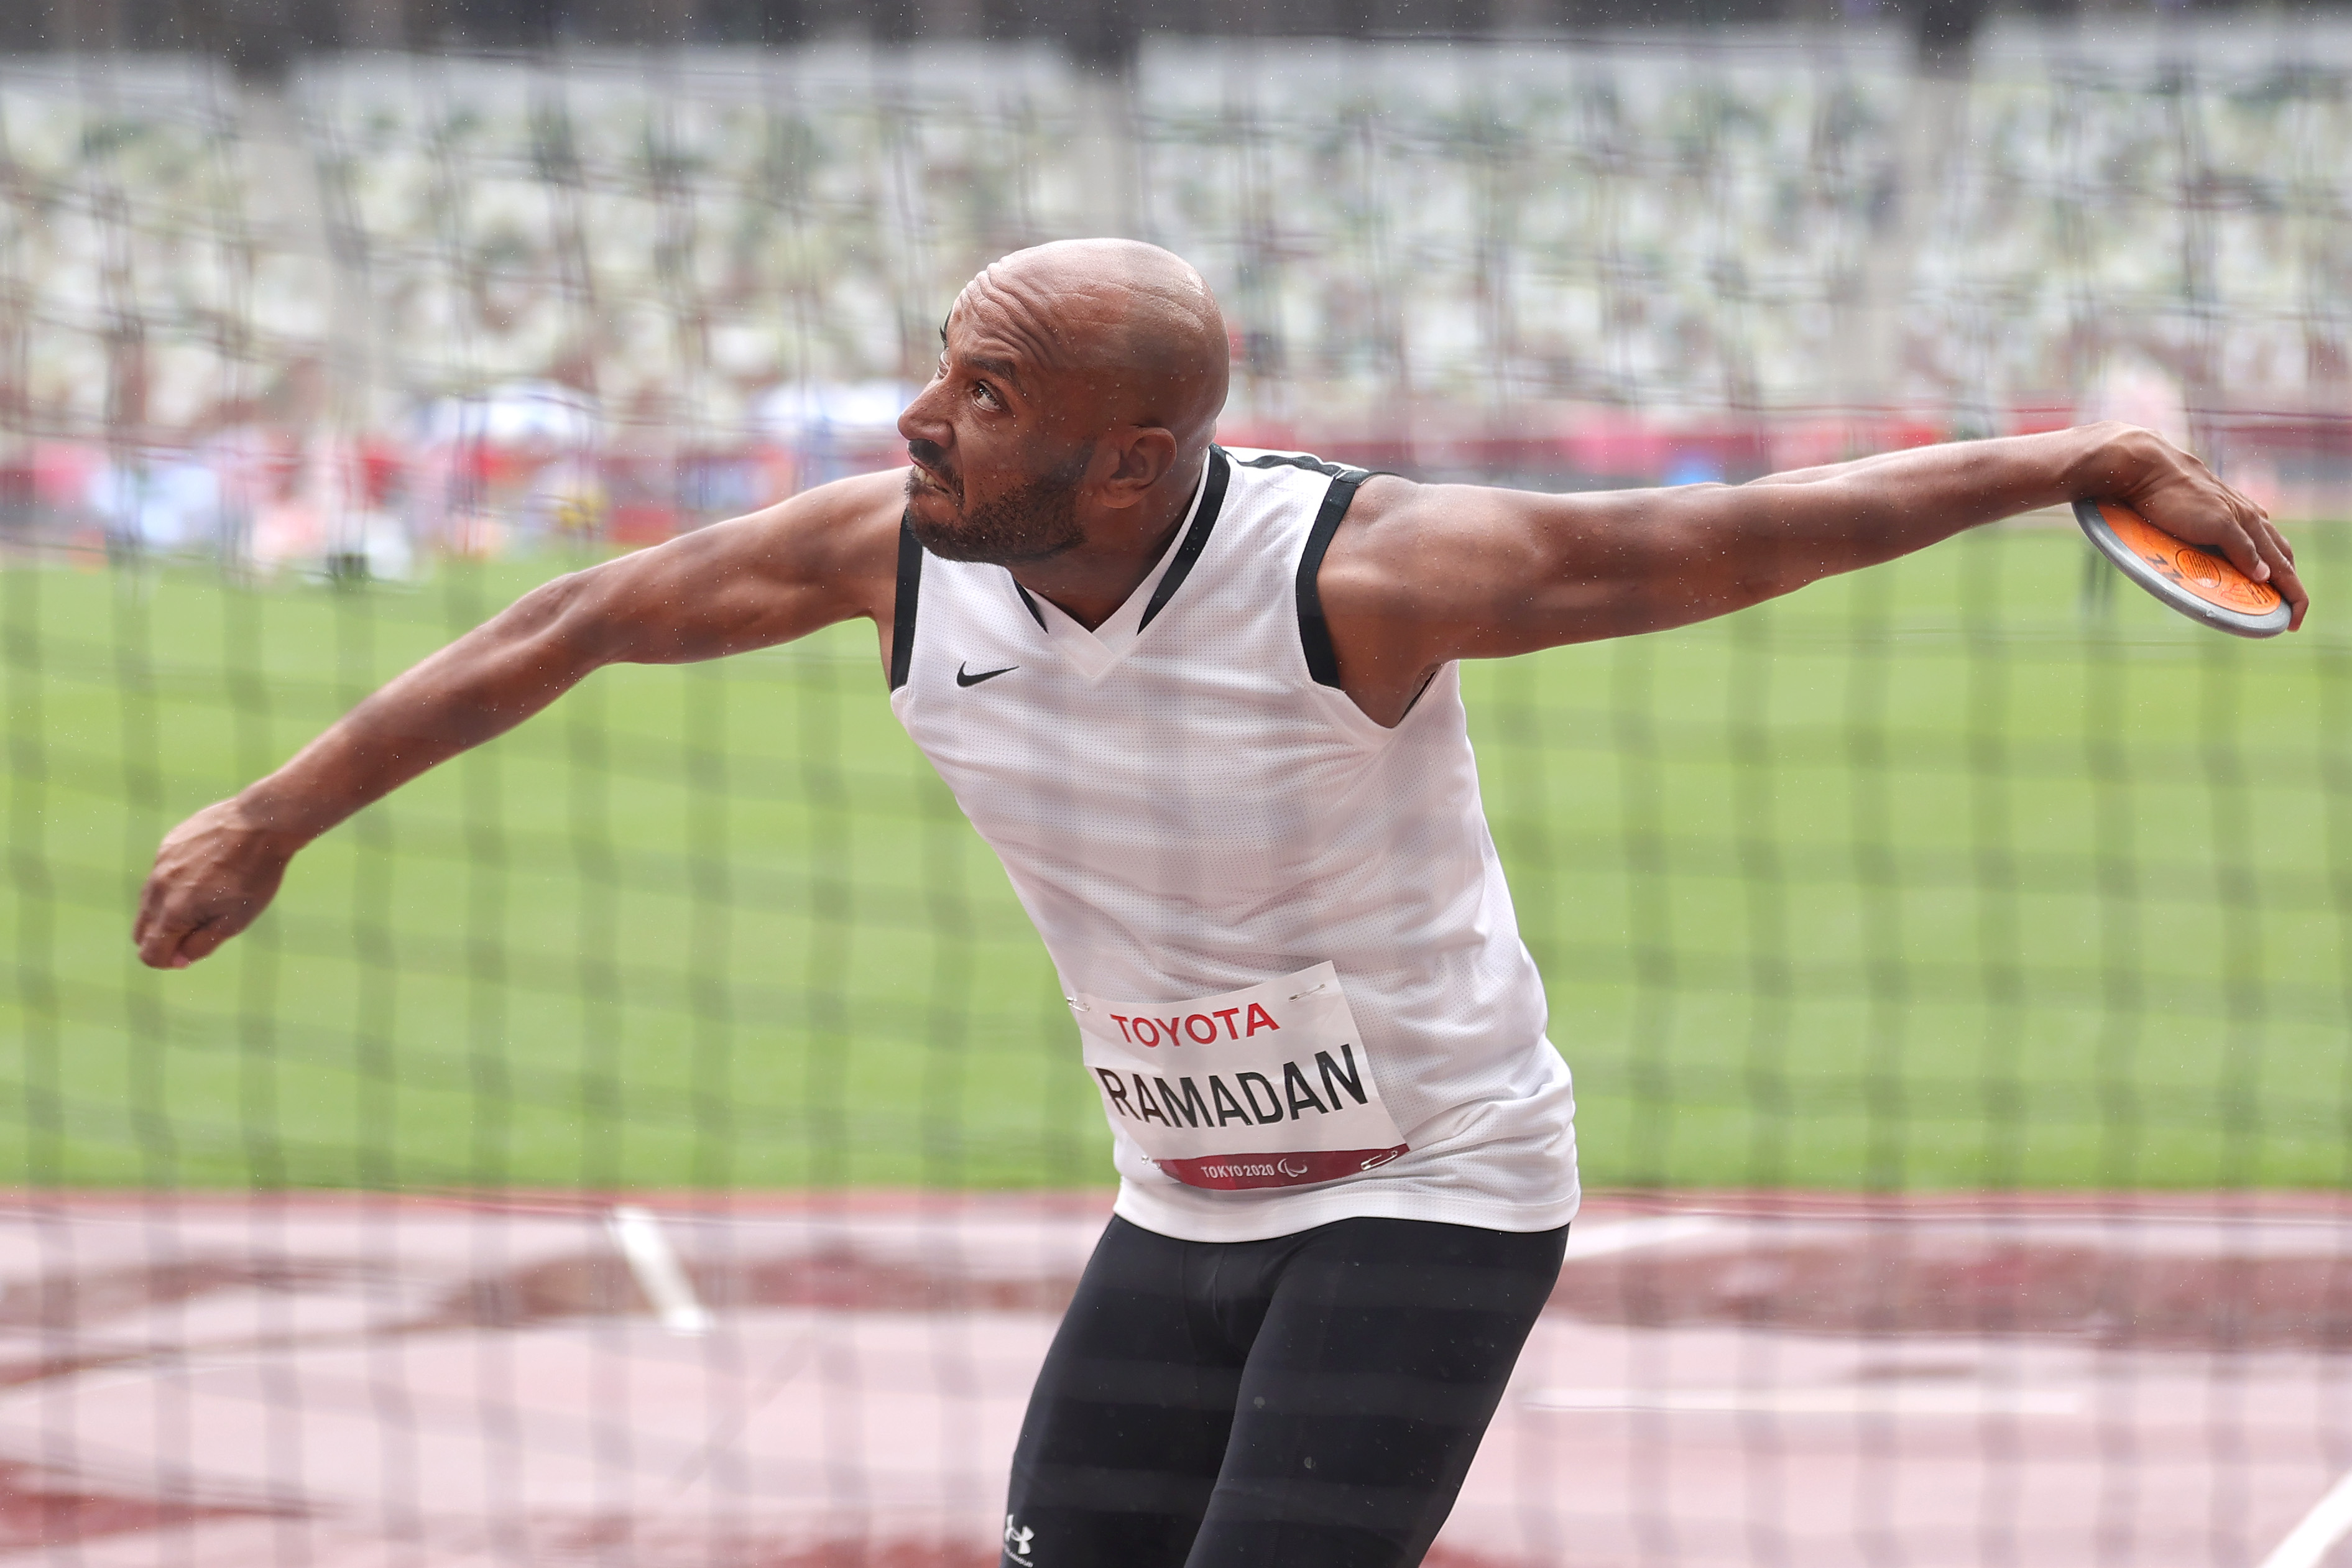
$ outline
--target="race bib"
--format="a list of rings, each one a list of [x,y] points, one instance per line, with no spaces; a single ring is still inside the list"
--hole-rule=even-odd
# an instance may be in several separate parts
[[[1407,1152],[1407,1146],[1384,1105],[1333,964],[1327,962],[1284,979],[1179,1004],[1127,1003],[1082,993],[1070,1003],[1081,1030],[1084,1062],[1095,1079],[1108,1119],[1172,1178],[1199,1188],[1238,1190],[1328,1182],[1371,1169]]]

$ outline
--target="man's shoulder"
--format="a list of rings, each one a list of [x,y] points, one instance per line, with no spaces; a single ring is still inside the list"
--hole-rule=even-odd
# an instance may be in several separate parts
[[[1404,476],[1386,471],[1373,471],[1362,479],[1349,507],[1346,521],[1363,530],[1412,519],[1418,514],[1432,488]]]
[[[814,592],[837,609],[837,619],[856,616],[887,616],[897,569],[904,470],[855,476],[797,492],[759,510],[688,532],[635,558],[644,564],[634,575],[658,582],[672,574],[709,586],[732,586],[750,593]]]
[[[1432,589],[1459,568],[1451,543],[1458,537],[1465,494],[1479,488],[1429,484],[1384,471],[1363,479],[1334,531],[1319,572],[1320,590],[1328,611],[1337,618],[1363,614],[1378,620],[1414,616],[1428,606]]]
[[[812,521],[844,527],[884,527],[894,533],[905,509],[906,470],[903,467],[852,476],[803,490],[769,509],[772,513],[789,508]]]
[[[904,469],[896,469],[854,476],[801,491],[723,527],[740,530],[757,539],[766,552],[779,552],[806,561],[822,561],[836,568],[883,567],[894,560],[904,504]]]

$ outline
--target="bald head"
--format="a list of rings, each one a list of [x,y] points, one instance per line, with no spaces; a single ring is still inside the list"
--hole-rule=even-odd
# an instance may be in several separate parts
[[[1099,239],[1055,243],[1017,252],[989,266],[961,292],[943,328],[940,369],[899,419],[912,461],[906,521],[927,549],[946,558],[1055,569],[1078,603],[1091,591],[1081,580],[1115,584],[1164,545],[1194,493],[1228,386],[1228,342],[1215,300],[1194,268],[1167,250],[1129,240]]]
[[[989,266],[968,284],[956,303],[957,314],[971,313],[975,325],[1010,339],[1034,364],[1083,384],[1079,396],[1087,415],[1102,426],[1122,424],[1166,427],[1187,455],[1203,449],[1228,393],[1229,353],[1224,325],[1214,297],[1195,268],[1161,247],[1123,238],[1059,241],[1013,253]]]

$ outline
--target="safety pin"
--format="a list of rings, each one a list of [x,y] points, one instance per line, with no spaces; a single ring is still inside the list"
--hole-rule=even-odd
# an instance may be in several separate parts
[[[1073,1009],[1079,1012],[1089,1012],[1093,1010],[1090,1005],[1080,1001],[1076,997],[1065,995],[1065,1001]]]
[[[1294,1002],[1322,992],[1328,988],[1329,982],[1323,982],[1305,992],[1292,995],[1287,999]]]

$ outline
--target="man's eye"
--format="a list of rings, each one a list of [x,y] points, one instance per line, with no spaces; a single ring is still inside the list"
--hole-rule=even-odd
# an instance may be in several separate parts
[[[984,383],[974,383],[972,395],[974,398],[992,407],[1002,405],[992,388]]]

